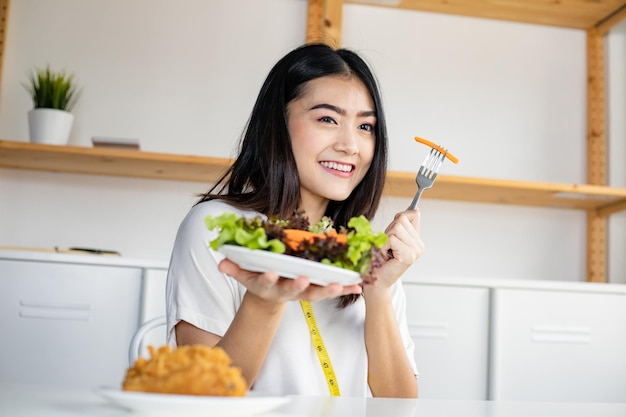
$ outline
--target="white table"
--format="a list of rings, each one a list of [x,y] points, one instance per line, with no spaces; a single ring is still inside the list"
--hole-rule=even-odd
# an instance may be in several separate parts
[[[538,402],[512,402],[417,400],[341,397],[293,397],[289,403],[271,412],[257,415],[261,417],[410,417],[587,417],[626,417],[626,403],[560,403]],[[55,386],[8,384],[0,384],[0,417],[76,417],[80,416],[115,417],[132,417],[141,415],[114,406],[88,388],[67,388]],[[211,411],[207,410],[206,416],[212,416]]]

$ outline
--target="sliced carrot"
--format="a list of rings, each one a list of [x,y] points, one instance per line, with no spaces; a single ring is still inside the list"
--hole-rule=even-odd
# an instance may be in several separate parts
[[[324,236],[333,237],[336,239],[337,243],[343,244],[347,244],[347,235],[345,234],[339,234],[336,230],[332,230],[324,234],[320,234],[319,236]]]
[[[297,249],[301,242],[312,239],[314,234],[314,233],[308,231],[296,229],[284,229],[285,236],[284,243],[288,246],[293,250]]]
[[[458,158],[456,157],[440,146],[432,142],[425,139],[418,137],[414,137],[415,141],[419,142],[437,150],[440,152],[453,163],[458,163]]]
[[[316,237],[319,238],[334,237],[338,243],[343,244],[347,244],[347,235],[343,234],[339,234],[334,230],[323,234],[319,234],[308,231],[296,229],[284,229],[285,236],[284,243],[288,246],[293,250],[297,250],[302,242],[306,241],[313,242]]]

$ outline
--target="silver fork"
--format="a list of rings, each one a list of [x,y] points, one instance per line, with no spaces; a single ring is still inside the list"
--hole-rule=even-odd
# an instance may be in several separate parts
[[[431,150],[420,167],[416,177],[416,181],[418,188],[413,200],[409,206],[409,210],[414,210],[417,206],[420,198],[423,191],[432,187],[446,154],[441,152],[435,148],[431,148]]]

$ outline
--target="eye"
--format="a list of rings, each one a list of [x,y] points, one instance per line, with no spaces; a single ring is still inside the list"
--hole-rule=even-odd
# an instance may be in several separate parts
[[[368,132],[372,132],[374,130],[374,126],[372,124],[366,123],[364,123],[359,126],[359,129],[364,130]]]
[[[325,123],[336,124],[337,124],[335,120],[332,117],[328,116],[322,116],[324,117],[320,117],[318,120]]]

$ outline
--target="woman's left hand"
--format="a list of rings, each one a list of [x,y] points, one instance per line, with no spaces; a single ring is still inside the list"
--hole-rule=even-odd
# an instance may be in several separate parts
[[[389,238],[387,243],[381,248],[386,258],[384,264],[373,272],[377,278],[374,285],[391,286],[420,256],[425,248],[419,234],[420,226],[420,214],[418,209],[415,210],[408,210],[398,213],[385,231]]]

